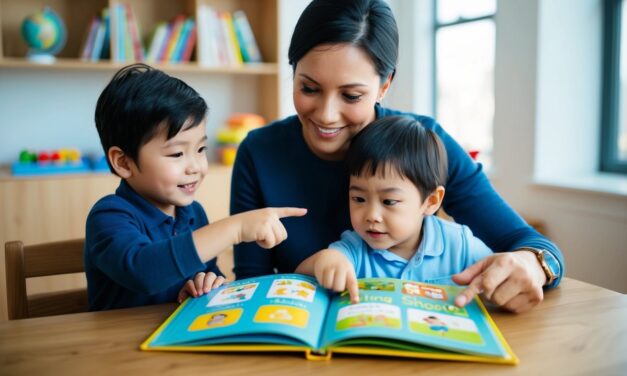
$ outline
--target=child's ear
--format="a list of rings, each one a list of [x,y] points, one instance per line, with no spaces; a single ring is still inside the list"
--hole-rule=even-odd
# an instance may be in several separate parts
[[[442,203],[445,192],[445,188],[442,186],[438,186],[427,198],[425,201],[426,207],[424,214],[427,215],[433,215],[440,207]]]
[[[111,165],[115,171],[117,175],[124,179],[129,179],[132,175],[131,164],[133,163],[119,147],[115,146],[110,147],[107,153],[107,157]]]

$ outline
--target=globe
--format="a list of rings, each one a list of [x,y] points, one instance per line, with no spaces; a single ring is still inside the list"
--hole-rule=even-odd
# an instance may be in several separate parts
[[[67,36],[66,28],[61,18],[51,8],[47,7],[42,10],[26,17],[22,23],[21,28],[22,37],[30,48],[28,55],[29,59],[39,62],[52,62],[55,60],[54,55],[61,51],[65,45]]]

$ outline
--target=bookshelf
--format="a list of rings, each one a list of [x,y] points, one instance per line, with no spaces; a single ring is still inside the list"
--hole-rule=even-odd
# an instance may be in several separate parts
[[[207,43],[202,34],[198,33],[195,51],[190,61],[182,63],[150,63],[150,65],[170,73],[197,73],[213,75],[245,76],[253,79],[250,86],[256,90],[258,99],[255,107],[248,110],[258,113],[268,120],[279,118],[279,79],[278,48],[279,14],[282,0],[92,0],[88,1],[74,0],[0,0],[0,69],[74,70],[81,71],[114,71],[133,62],[129,60],[121,62],[116,61],[115,53],[117,46],[116,38],[112,35],[109,44],[114,59],[101,60],[94,62],[81,60],[79,56],[92,17],[101,14],[102,9],[109,8],[110,12],[111,24],[115,25],[117,13],[110,11],[120,4],[128,5],[132,10],[138,26],[140,37],[146,49],[154,31],[159,22],[168,21],[181,14],[195,18],[204,5],[217,10],[231,12],[241,9],[245,12],[262,55],[264,62],[233,65],[207,66],[200,64],[197,57],[199,48],[203,48]],[[50,6],[64,21],[67,31],[67,43],[53,64],[39,64],[31,62],[25,58],[28,48],[21,37],[20,29],[22,21],[25,17],[45,7]],[[113,26],[111,32],[115,34]]]

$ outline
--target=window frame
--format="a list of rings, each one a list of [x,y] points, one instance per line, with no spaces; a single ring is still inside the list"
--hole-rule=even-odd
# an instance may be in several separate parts
[[[616,173],[627,174],[627,161],[621,161],[618,157],[618,140],[620,126],[619,121],[620,81],[620,61],[621,55],[620,46],[621,42],[622,12],[621,6],[627,6],[622,3],[626,0],[605,0],[604,5],[604,25],[603,58],[602,99],[600,161],[599,171]]]
[[[492,14],[476,17],[467,18],[459,16],[457,20],[449,22],[439,22],[438,17],[438,0],[433,0],[433,4],[432,8],[433,12],[433,23],[432,44],[433,48],[432,59],[432,74],[433,79],[432,86],[432,99],[433,97],[432,106],[432,112],[437,119],[438,90],[437,87],[438,86],[437,65],[437,34],[440,29],[448,27],[455,26],[462,24],[476,22],[490,19],[496,24],[495,18],[496,14],[496,11]]]

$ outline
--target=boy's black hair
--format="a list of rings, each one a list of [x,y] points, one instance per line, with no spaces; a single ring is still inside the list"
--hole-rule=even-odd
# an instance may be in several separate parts
[[[329,44],[349,43],[362,48],[372,60],[382,83],[389,76],[394,74],[397,62],[399,41],[397,25],[390,7],[382,0],[314,0],[304,10],[296,24],[291,40],[288,52],[289,63],[295,71],[299,60],[312,49],[320,45]]]
[[[118,146],[132,160],[139,166],[138,156],[140,148],[152,139],[162,127],[167,127],[167,139],[172,138],[182,130],[197,126],[203,121],[208,111],[207,104],[197,92],[181,80],[170,76],[161,71],[144,64],[133,64],[120,69],[105,88],[98,99],[95,112],[95,123],[105,155],[112,146]],[[108,158],[110,170],[115,173]]]
[[[444,186],[446,182],[448,163],[446,151],[440,139],[433,131],[422,126],[418,121],[406,116],[387,116],[378,119],[367,126],[354,137],[347,153],[346,164],[350,176],[379,175],[385,177],[386,172],[393,171],[410,180],[419,190],[423,201],[439,186]]]

